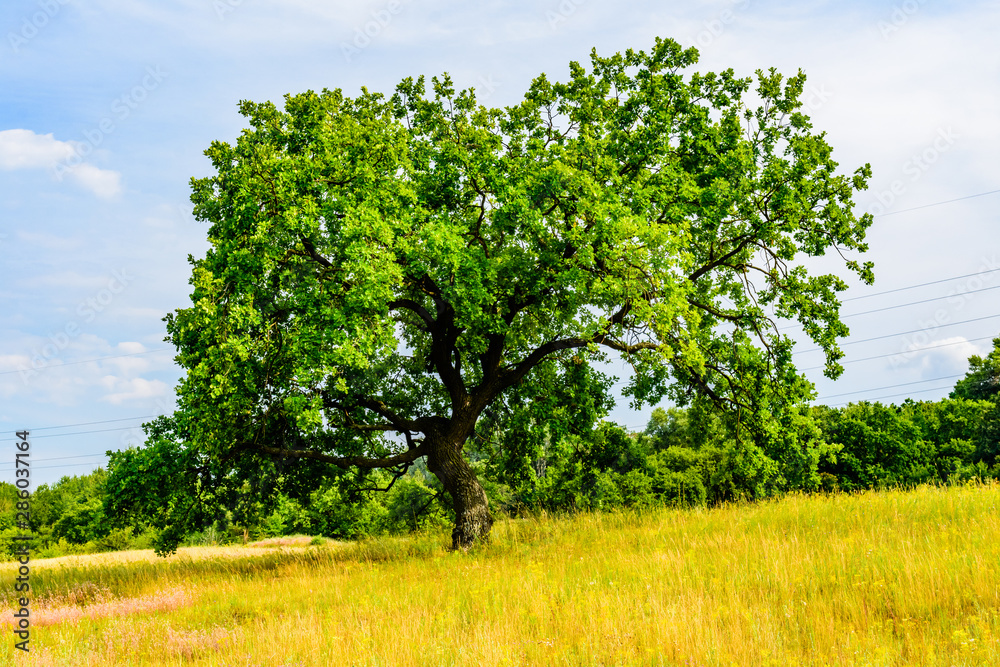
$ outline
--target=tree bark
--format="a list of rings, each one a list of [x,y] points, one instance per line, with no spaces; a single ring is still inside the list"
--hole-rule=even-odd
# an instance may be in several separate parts
[[[462,442],[453,442],[451,438],[443,437],[432,441],[431,450],[427,457],[427,467],[440,481],[452,499],[456,516],[456,522],[452,535],[452,548],[466,550],[478,540],[486,540],[493,524],[487,496],[476,475],[462,453]]]

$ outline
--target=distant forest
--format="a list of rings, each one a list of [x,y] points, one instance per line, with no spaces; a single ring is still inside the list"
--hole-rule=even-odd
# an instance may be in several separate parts
[[[708,507],[724,502],[760,500],[790,492],[844,492],[925,484],[956,484],[1000,478],[1000,344],[998,337],[988,357],[971,357],[969,371],[946,399],[889,405],[864,401],[837,408],[818,406],[800,408],[793,423],[780,426],[798,446],[755,457],[714,408],[697,402],[685,408],[655,409],[645,431],[636,434],[598,418],[602,405],[561,405],[558,389],[550,397],[561,416],[541,428],[532,422],[514,423],[494,438],[469,441],[468,453],[486,488],[494,513],[512,515],[536,512],[608,511],[659,506]],[[297,533],[347,539],[452,525],[450,502],[436,478],[419,462],[398,479],[381,470],[364,474],[335,470],[320,488],[305,489],[298,497],[280,494],[270,502],[248,482],[243,499],[206,524],[187,544],[221,544]],[[116,525],[106,518],[108,472],[100,468],[87,476],[64,477],[54,485],[42,485],[32,494],[30,514],[34,557],[151,547],[156,540],[155,530]],[[0,482],[0,555],[10,559],[12,536],[22,534],[16,523],[17,489],[12,484]]]

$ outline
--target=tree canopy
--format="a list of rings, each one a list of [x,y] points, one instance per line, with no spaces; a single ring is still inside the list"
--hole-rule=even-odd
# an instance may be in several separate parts
[[[969,370],[964,378],[958,381],[950,396],[954,398],[961,398],[975,400],[987,400],[995,402],[1000,394],[1000,337],[993,338],[993,350],[985,357],[974,355],[969,358]]]
[[[802,258],[840,252],[845,268],[870,284],[873,266],[849,257],[863,251],[871,216],[855,217],[852,197],[871,177],[867,164],[848,175],[838,174],[831,147],[802,111],[804,76],[758,71],[753,78],[691,72],[698,52],[658,38],[653,49],[592,58],[589,70],[574,61],[564,84],[539,75],[518,105],[492,109],[477,103],[474,90],[456,90],[450,77],[406,78],[390,96],[364,89],[353,99],[334,89],[286,96],[283,110],[271,103],[240,103],[249,126],[234,143],[213,142],[207,151],[216,175],[192,180],[195,217],[209,223],[210,251],[193,263],[191,304],[166,318],[169,336],[187,373],[178,389],[178,411],[154,429],[158,438],[173,438],[191,486],[206,494],[253,470],[268,470],[274,479],[302,481],[343,469],[388,469],[398,476],[421,457],[451,497],[456,516],[453,545],[465,548],[488,533],[493,519],[484,493],[462,450],[484,415],[543,396],[554,372],[591,397],[596,375],[565,370],[618,353],[633,369],[627,392],[635,402],[710,400],[744,430],[758,455],[779,460],[770,447],[789,447],[782,420],[813,391],[791,361],[792,341],[777,324],[793,320],[825,351],[827,376],[840,374],[838,338],[846,335],[837,294],[847,286],[837,274],[812,274]],[[181,536],[189,512],[167,508],[162,523]]]

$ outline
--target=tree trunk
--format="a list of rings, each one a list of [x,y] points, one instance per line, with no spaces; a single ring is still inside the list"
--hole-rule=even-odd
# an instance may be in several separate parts
[[[493,523],[486,494],[474,472],[462,453],[461,443],[454,443],[445,437],[436,442],[427,458],[427,469],[435,474],[452,498],[457,521],[453,532],[452,549],[468,549],[477,540],[486,540]]]

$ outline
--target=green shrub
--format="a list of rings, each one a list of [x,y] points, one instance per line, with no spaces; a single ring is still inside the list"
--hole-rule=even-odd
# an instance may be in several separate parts
[[[106,535],[96,540],[96,546],[101,551],[121,551],[133,548],[133,532],[131,528],[126,528],[122,529],[115,529]]]

